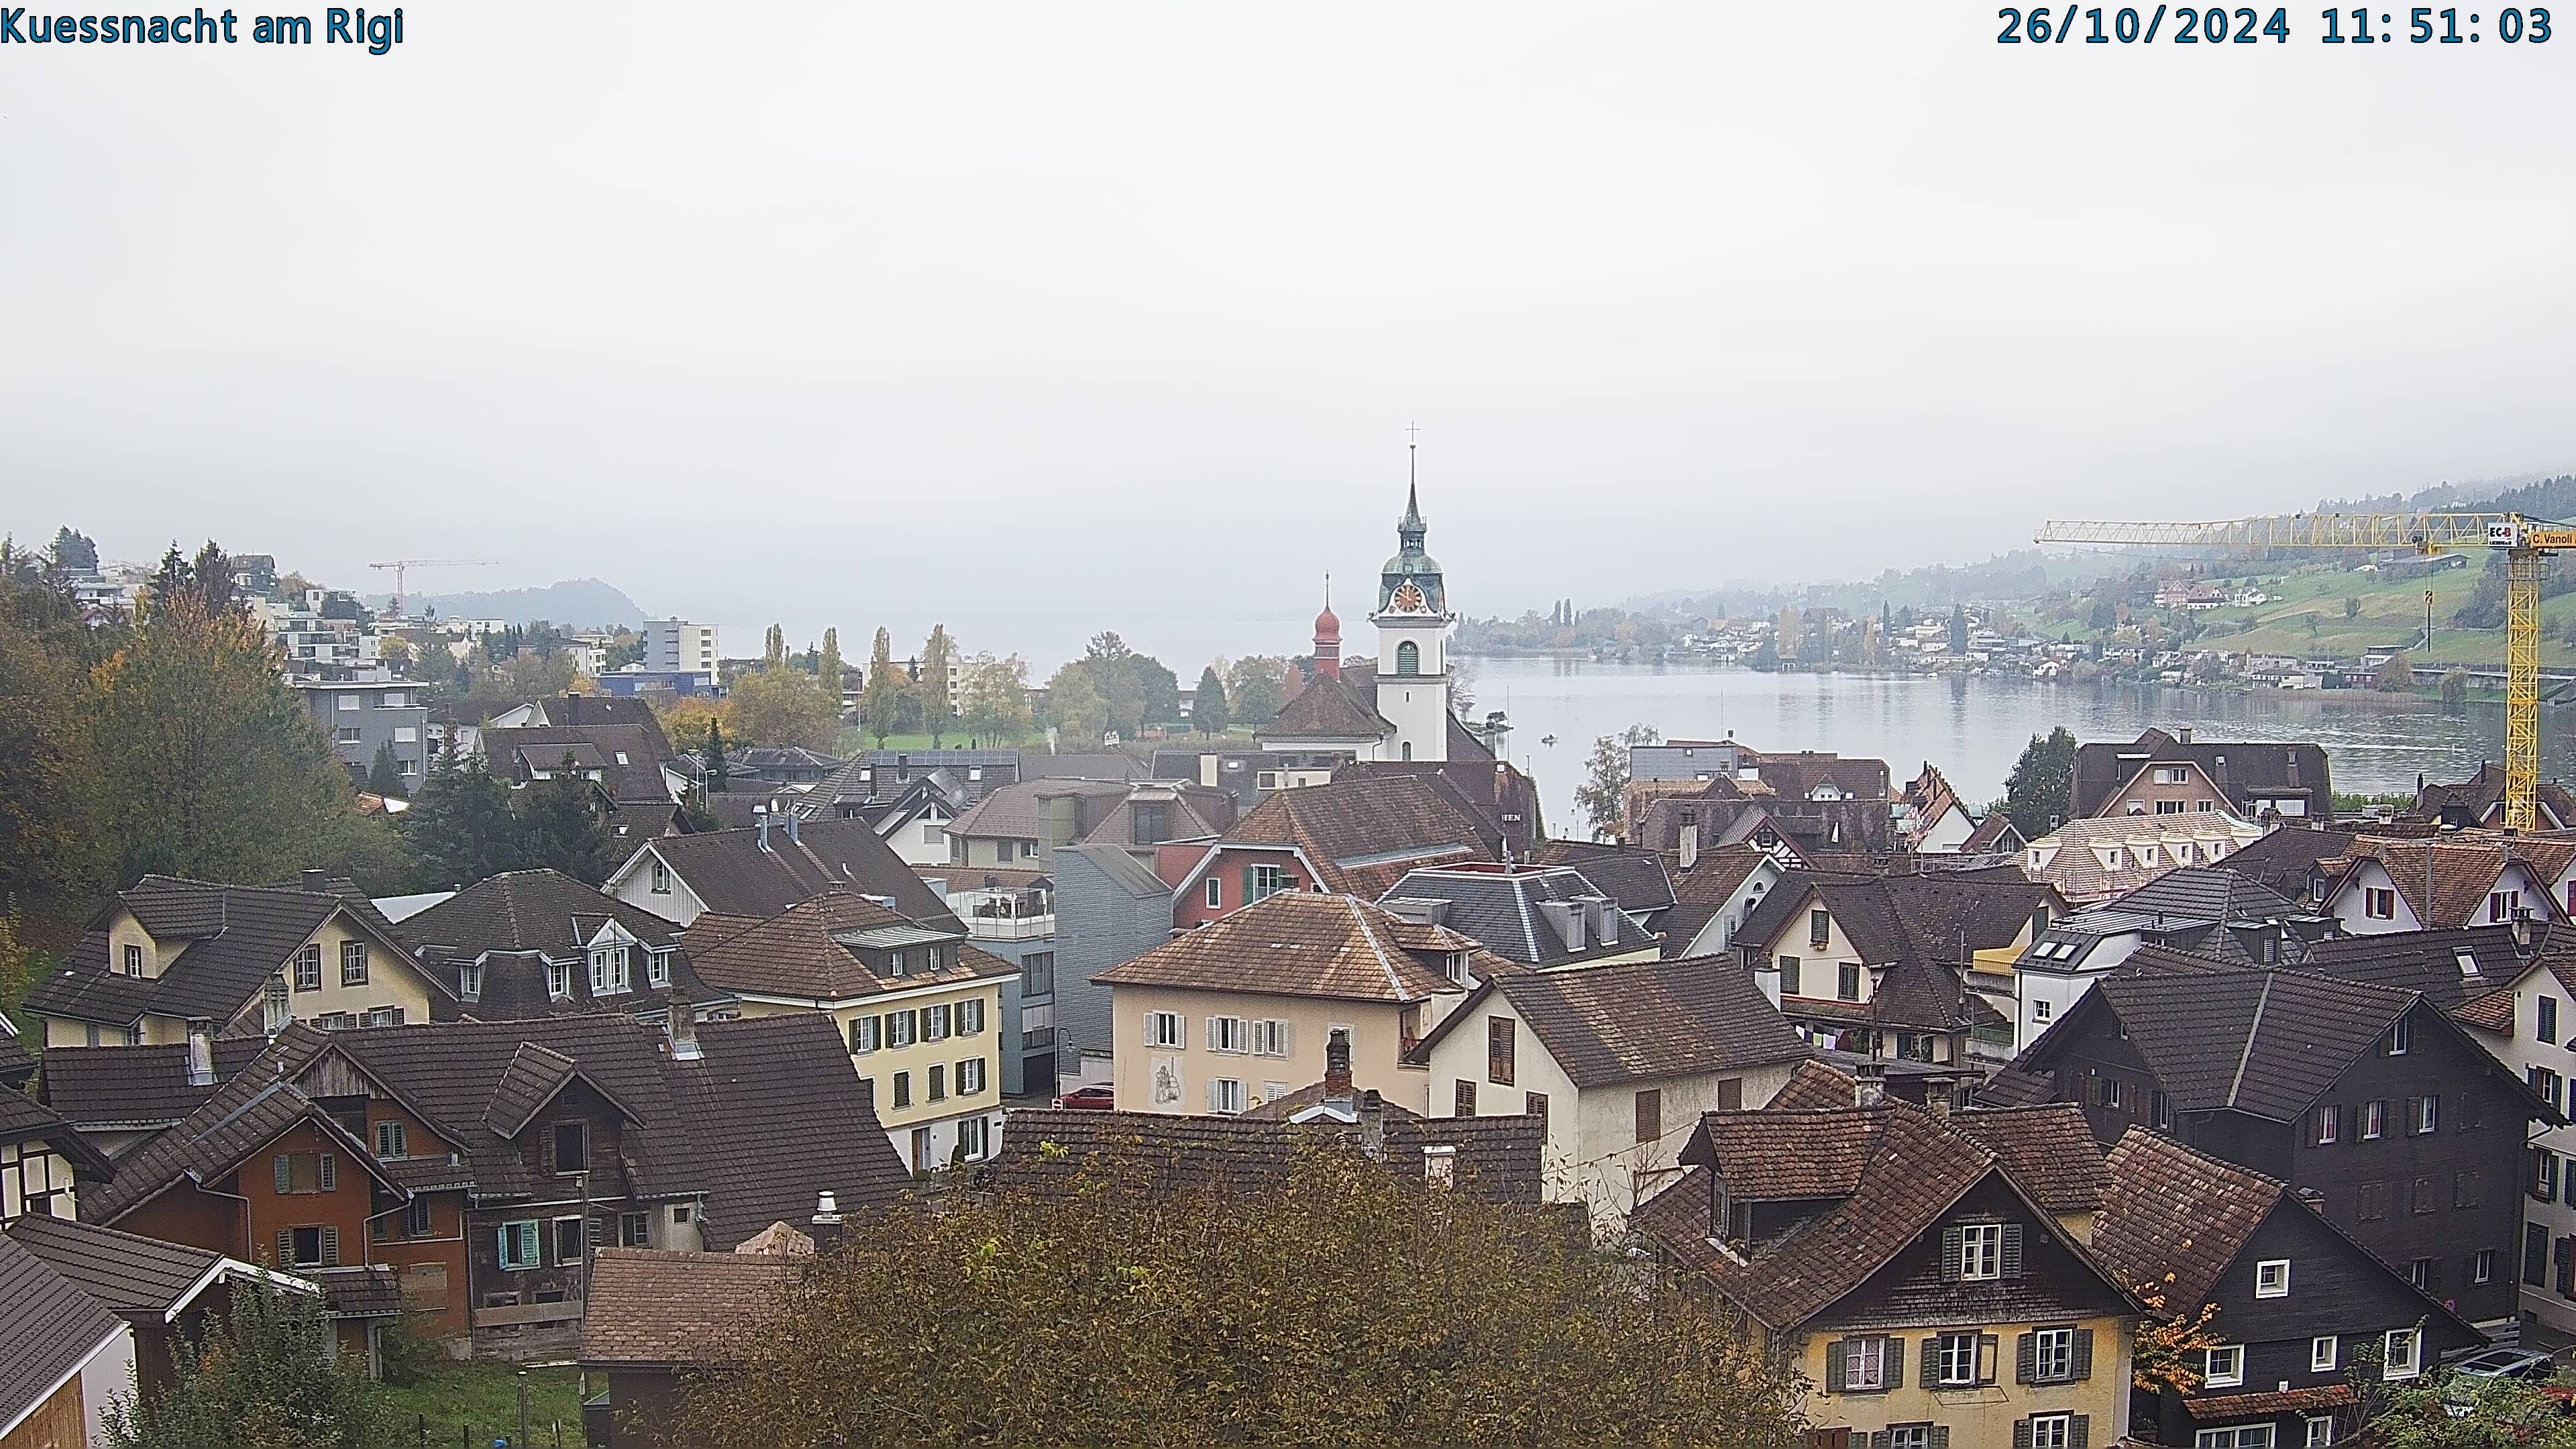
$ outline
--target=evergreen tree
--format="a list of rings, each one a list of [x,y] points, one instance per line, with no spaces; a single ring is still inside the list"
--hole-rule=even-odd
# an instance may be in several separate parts
[[[595,785],[579,773],[569,750],[549,778],[530,783],[520,791],[520,841],[528,867],[550,867],[592,885],[600,884],[614,864],[610,857],[611,838],[595,807]]]
[[[729,789],[729,774],[720,721],[711,715],[707,721],[705,740],[702,755],[707,790],[711,793],[727,793]]]
[[[955,646],[942,625],[934,625],[919,662],[918,694],[925,725],[935,748],[941,745],[957,714],[957,701],[952,690],[950,668],[955,661]]]
[[[51,562],[56,570],[68,573],[95,574],[99,567],[99,557],[95,541],[67,526],[59,528],[50,550]]]
[[[869,666],[862,688],[860,710],[864,728],[881,750],[896,730],[901,698],[909,691],[909,683],[891,660],[889,632],[881,626],[876,632]]]
[[[380,743],[372,760],[365,788],[370,793],[387,798],[400,798],[408,794],[391,742]]]
[[[1948,650],[1954,655],[1964,655],[1969,651],[1970,627],[1964,604],[1954,604],[1948,627]]]
[[[193,569],[188,559],[173,541],[166,551],[150,582],[145,586],[145,601],[155,610],[170,607],[182,595],[189,591],[193,583]]]
[[[2004,810],[2025,839],[2036,840],[2051,833],[2071,816],[2073,779],[2077,741],[2062,725],[2045,738],[2033,735],[2007,780]]]
[[[1141,721],[1147,724],[1170,724],[1182,721],[1177,676],[1152,655],[1137,654],[1132,658],[1131,665],[1142,694]]]
[[[457,888],[526,866],[521,825],[512,811],[512,793],[506,783],[491,774],[479,757],[460,764],[444,755],[412,806],[399,817],[399,829],[418,864],[422,888]]]
[[[1191,714],[1193,725],[1202,736],[1222,735],[1229,726],[1228,706],[1222,682],[1215,667],[1211,665],[1205,668],[1195,690]]]
[[[209,540],[201,548],[192,563],[193,582],[201,598],[204,610],[208,615],[218,615],[233,609],[238,601],[231,560],[213,541]]]

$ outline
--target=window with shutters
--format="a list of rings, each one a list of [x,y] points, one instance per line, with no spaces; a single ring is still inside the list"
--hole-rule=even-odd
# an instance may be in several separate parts
[[[911,1009],[885,1013],[885,1043],[888,1048],[904,1048],[914,1044],[917,1033],[917,1013]]]
[[[1549,1112],[1549,1097],[1543,1093],[1531,1092],[1524,1095],[1524,1112],[1537,1119],[1541,1137],[1544,1138],[1547,1128]]]
[[[381,1159],[397,1159],[406,1156],[407,1138],[406,1124],[398,1120],[383,1120],[374,1125],[375,1155]]]
[[[2441,1098],[2437,1095],[2428,1095],[2417,1099],[2414,1126],[2417,1136],[2437,1133],[2439,1126]]]
[[[2365,916],[2372,919],[2393,919],[2395,908],[2395,891],[2391,888],[2365,888],[2364,895]]]
[[[931,1102],[945,1101],[948,1096],[946,1070],[945,1065],[933,1065],[927,1068],[927,1100]]]
[[[2340,1140],[2341,1112],[2339,1104],[2319,1104],[2314,1113],[2314,1144],[2322,1146],[2335,1144]]]
[[[1508,1016],[1488,1017],[1488,1081],[1500,1085],[1514,1085],[1516,1061],[1516,1022]]]
[[[2289,1296],[2291,1281],[2291,1260],[2263,1260],[2256,1265],[2254,1293],[2257,1298],[2279,1298]]]
[[[272,1160],[272,1190],[279,1195],[327,1193],[336,1190],[336,1160],[332,1153],[277,1153]]]
[[[1289,1022],[1278,1019],[1256,1019],[1251,1024],[1252,1053],[1272,1057],[1289,1056],[1291,1035]]]
[[[1661,1089],[1647,1089],[1636,1092],[1634,1102],[1635,1138],[1638,1143],[1650,1143],[1659,1140],[1662,1135],[1661,1122]]]
[[[1253,865],[1244,868],[1243,900],[1246,905],[1256,903],[1271,895],[1289,891],[1292,887],[1288,868],[1276,865]]]
[[[539,1227],[537,1220],[512,1220],[501,1223],[498,1233],[498,1258],[500,1269],[514,1271],[534,1269],[541,1266]]]
[[[2071,1326],[2036,1329],[2024,1337],[2028,1344],[2028,1357],[2020,1367],[2024,1370],[2022,1381],[2037,1384],[2065,1383],[2089,1376],[2089,1363],[2079,1364],[2079,1358],[2089,1358],[2089,1354],[2078,1355],[2079,1331]],[[2087,1330],[2082,1336],[2089,1341]]]
[[[298,991],[315,991],[321,988],[322,981],[321,948],[318,943],[310,943],[300,947],[294,959],[294,989]]]
[[[2084,1429],[2088,1416],[2058,1414],[2037,1416],[2025,1421],[2028,1433],[2028,1449],[2088,1449]]]
[[[1245,1082],[1237,1079],[1215,1079],[1208,1082],[1209,1110],[1221,1114],[1237,1114],[1245,1110],[1247,1098]]]
[[[985,1088],[987,1078],[985,1058],[968,1058],[957,1063],[956,1072],[957,1089],[960,1096],[971,1096],[981,1093]]]
[[[2204,1378],[2206,1388],[2240,1387],[2244,1384],[2245,1352],[2242,1343],[2208,1348],[2204,1354]]]
[[[1456,1080],[1453,1090],[1453,1117],[1471,1118],[1477,1115],[1478,1099],[1478,1085],[1474,1080],[1462,1078]]]
[[[1871,1449],[1947,1449],[1947,1434],[1944,1428],[1926,1423],[1892,1424],[1881,1434],[1872,1436]],[[1883,1437],[1884,1445],[1879,1442]]]
[[[619,1215],[619,1246],[626,1248],[645,1248],[650,1246],[649,1235],[649,1214],[642,1212],[626,1212]]]
[[[553,1156],[552,1172],[561,1175],[567,1175],[587,1170],[589,1163],[587,1124],[582,1122],[560,1122],[551,1127],[551,1141]]]
[[[1249,1048],[1249,1021],[1239,1016],[1218,1015],[1207,1018],[1208,1047],[1212,1051],[1237,1054],[1247,1052]]]
[[[2535,1066],[2527,1069],[2526,1080],[2531,1089],[2554,1109],[2560,1108],[2560,1074],[2550,1069]]]
[[[959,1036],[979,1035],[985,1028],[985,1000],[980,997],[973,997],[955,1003],[955,1034]]]
[[[1939,1386],[1970,1386],[1980,1382],[1980,1335],[1973,1333],[1947,1333],[1927,1340],[1927,1359],[1932,1372],[1926,1376]]]
[[[951,1011],[949,1004],[941,1003],[921,1008],[921,1025],[920,1038],[924,1043],[941,1041],[950,1037]]]
[[[1975,1223],[1963,1225],[1959,1230],[1960,1235],[1956,1277],[1963,1281],[1995,1280],[2003,1276],[2003,1223]]]
[[[877,1051],[881,1042],[881,1022],[878,1016],[870,1014],[851,1018],[847,1027],[849,1049],[852,1054],[863,1054]]]
[[[291,1227],[279,1230],[276,1236],[279,1265],[297,1268],[333,1267],[340,1264],[337,1228],[331,1225]]]
[[[893,1106],[898,1109],[909,1108],[912,1104],[912,1091],[911,1072],[897,1072],[892,1076]]]
[[[1809,918],[1808,945],[1820,949],[1829,946],[1831,939],[1831,920],[1829,912],[1822,910],[1811,910]]]
[[[2323,1449],[2334,1442],[2334,1420],[2331,1415],[2310,1416],[2304,1420],[2304,1449]]]
[[[406,1204],[402,1220],[402,1227],[405,1235],[411,1237],[422,1237],[430,1235],[434,1230],[434,1225],[431,1204],[427,1198],[415,1197]]]
[[[263,991],[263,1030],[272,1036],[281,1030],[292,1020],[289,989],[284,979],[272,977],[266,984]],[[96,1027],[92,1025],[90,1043],[96,1046]]]
[[[2378,1140],[2386,1135],[2388,1102],[2383,1099],[2373,1099],[2363,1104],[2361,1137],[2365,1140]]]
[[[1843,1352],[1842,1390],[1846,1392],[1880,1392],[1888,1388],[1887,1374],[1889,1341],[1879,1336],[1845,1340],[1841,1345]]]
[[[342,942],[340,957],[340,981],[343,986],[358,986],[367,984],[369,965],[367,942],[353,940]]]
[[[2557,999],[2543,994],[2535,1002],[2537,1036],[2540,1041],[2555,1045],[2557,1038]]]
[[[1837,968],[1837,998],[1848,1002],[1861,1000],[1861,969],[1857,963],[1841,963]]]
[[[1178,1012],[1157,1012],[1145,1013],[1144,1030],[1146,1046],[1159,1048],[1178,1048],[1184,1045],[1182,1018]]]

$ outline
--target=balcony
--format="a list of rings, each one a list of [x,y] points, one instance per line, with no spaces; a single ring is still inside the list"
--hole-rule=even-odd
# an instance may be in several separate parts
[[[471,1325],[476,1329],[516,1326],[528,1326],[577,1321],[582,1317],[584,1306],[583,1299],[569,1298],[558,1302],[527,1303],[503,1307],[479,1307],[472,1310]]]
[[[989,916],[971,915],[962,918],[970,938],[985,940],[1020,941],[1053,937],[1056,929],[1056,916],[1050,913],[1026,916]]]

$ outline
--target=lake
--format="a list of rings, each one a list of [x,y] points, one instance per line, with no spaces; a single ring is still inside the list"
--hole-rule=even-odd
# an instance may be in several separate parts
[[[1553,832],[1577,833],[1573,796],[1593,740],[1643,722],[1669,738],[1724,738],[1730,732],[1753,748],[1774,752],[1808,749],[1884,759],[1901,785],[1928,759],[1975,809],[2002,794],[2004,780],[2030,737],[2064,724],[2082,741],[2129,740],[2150,726],[2192,725],[2204,738],[2316,741],[2328,751],[2338,792],[2412,793],[2419,772],[2437,779],[2465,779],[2482,761],[2502,759],[2504,722],[2501,703],[2470,703],[2464,714],[2340,691],[2213,691],[2119,684],[2060,684],[1966,676],[1906,677],[1784,673],[1543,658],[1480,658],[1469,661],[1476,713],[1504,709],[1512,722],[1508,754],[1538,780]],[[2547,707],[2543,723],[2543,776],[2576,776],[2576,708]]]

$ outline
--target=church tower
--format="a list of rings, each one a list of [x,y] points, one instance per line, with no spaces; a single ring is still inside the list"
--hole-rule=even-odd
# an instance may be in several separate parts
[[[1383,567],[1378,605],[1371,617],[1379,632],[1376,683],[1378,713],[1396,728],[1381,759],[1445,762],[1450,715],[1446,641],[1454,617],[1447,609],[1441,567],[1423,550],[1426,532],[1414,486],[1409,478],[1407,509],[1398,526],[1400,549]]]

